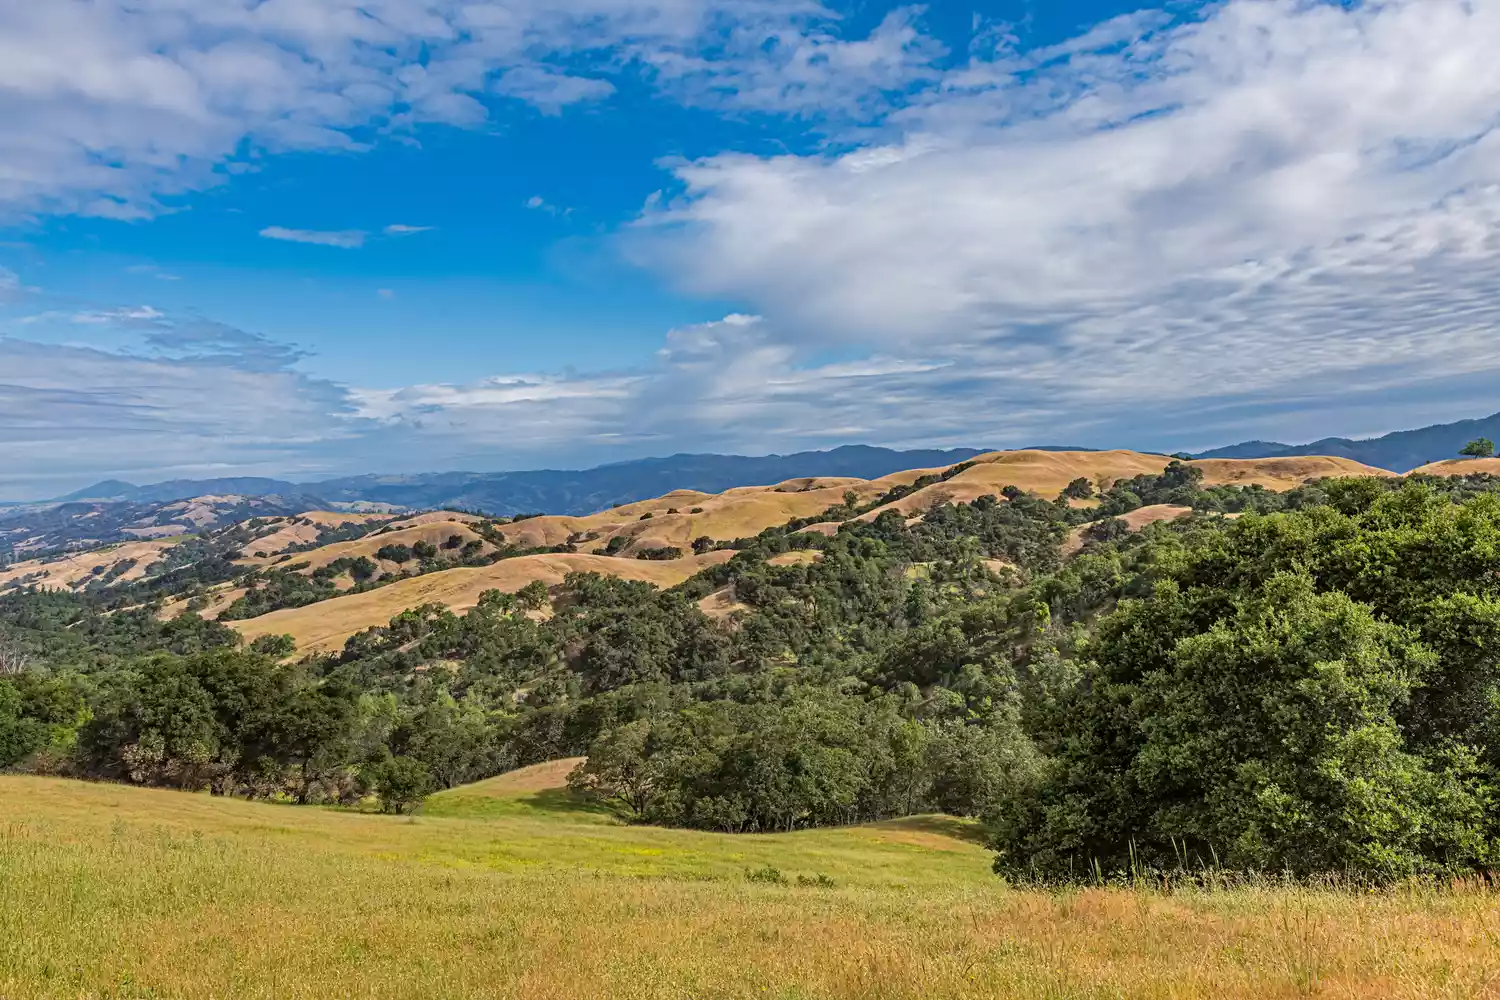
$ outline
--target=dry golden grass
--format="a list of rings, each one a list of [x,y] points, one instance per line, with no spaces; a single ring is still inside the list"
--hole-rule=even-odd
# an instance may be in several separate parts
[[[717,495],[680,491],[585,517],[547,516],[527,519],[501,529],[510,540],[526,547],[559,545],[576,535],[594,535],[582,548],[601,548],[618,535],[630,540],[623,552],[628,555],[647,548],[676,547],[687,550],[699,536],[725,541],[752,536],[765,529],[798,518],[813,516],[843,502],[845,492],[853,491],[862,502],[878,496],[889,487],[854,479],[793,480],[773,486],[739,487]]]
[[[422,542],[441,547],[452,536],[459,536],[463,543],[480,538],[466,523],[454,520],[439,519],[429,521],[399,530],[383,531],[350,541],[334,543],[295,554],[289,564],[305,567],[299,571],[308,574],[341,558],[367,557],[376,562],[382,573],[399,573],[400,567],[395,563],[377,559],[376,552],[387,545],[403,545],[410,547]],[[268,557],[243,559],[241,564],[259,566],[274,566],[279,559]],[[264,551],[257,542],[247,547],[257,552]],[[482,552],[493,552],[493,547],[485,543]]]
[[[230,584],[222,584],[206,593],[208,604],[196,612],[202,618],[216,620],[227,608],[246,594],[246,589],[242,587],[235,587]],[[164,620],[175,619],[187,611],[188,599],[177,599],[163,604],[158,616]]]
[[[1199,460],[1188,463],[1203,470],[1205,485],[1261,486],[1274,490],[1286,490],[1316,479],[1328,477],[1394,477],[1395,473],[1345,458],[1325,456],[1229,460],[1223,459]]]
[[[364,523],[388,519],[389,515],[364,514],[329,511],[312,511],[279,520],[281,525],[276,530],[259,538],[246,548],[273,556],[284,552],[292,546],[316,542],[321,528],[336,527],[352,523]]]
[[[861,828],[742,838],[622,826],[531,780],[458,790],[435,798],[422,818],[400,819],[42,779],[0,778],[0,996],[7,1000],[305,998],[568,1000],[665,998],[815,1000],[965,1000],[1065,998],[1472,998],[1498,995],[1497,898],[1481,891],[1407,890],[1365,895],[1274,889],[1168,895],[1105,889],[1046,893],[1010,891],[988,872],[988,855],[960,822],[935,816]],[[743,872],[772,864],[794,880],[790,885],[751,883]],[[796,875],[831,878],[833,887],[798,886]]]
[[[397,530],[412,527],[439,522],[456,522],[466,524],[473,524],[487,519],[480,516],[461,512],[443,510],[427,512],[415,515],[392,522],[391,526]],[[390,515],[379,515],[386,518]]]
[[[1411,474],[1419,474],[1437,476],[1457,476],[1481,474],[1500,475],[1500,458],[1492,458],[1484,459],[1470,458],[1468,459],[1451,459],[1425,465],[1413,470]]]
[[[751,610],[750,606],[738,600],[733,586],[728,586],[713,592],[701,599],[697,602],[699,609],[709,616],[718,619],[725,619],[737,612],[747,612]]]
[[[1158,474],[1172,461],[1169,457],[1122,450],[1094,452],[1053,452],[1026,450],[985,454],[973,460],[975,465],[947,481],[935,484],[862,516],[862,520],[871,521],[890,508],[908,515],[919,515],[935,504],[971,502],[984,495],[998,495],[1008,485],[1051,499],[1060,496],[1064,487],[1076,478],[1085,478],[1102,490],[1122,479]],[[1318,478],[1333,476],[1390,476],[1395,474],[1346,459],[1333,457],[1300,457],[1245,460],[1206,460],[1187,463],[1204,469],[1206,485],[1258,485],[1282,491]],[[905,482],[914,481],[919,475],[943,470],[915,470]]]
[[[246,621],[232,623],[249,641],[266,634],[290,634],[301,651],[340,649],[354,633],[382,624],[403,611],[428,603],[443,604],[458,612],[474,607],[485,590],[515,591],[537,579],[550,587],[558,585],[571,572],[596,572],[625,579],[645,581],[664,588],[677,585],[708,566],[727,561],[734,553],[724,551],[666,561],[654,561],[575,554],[547,554],[506,559],[486,567],[453,569],[418,576],[369,591],[342,596],[304,607],[277,611]]]
[[[102,572],[124,560],[136,559],[136,565],[117,579],[127,582],[142,579],[150,567],[161,560],[167,550],[181,541],[180,537],[120,543],[85,552],[70,554],[49,562],[34,560],[15,563],[0,570],[0,587],[24,577],[34,576],[27,584],[60,589],[80,589]]]
[[[568,775],[585,760],[584,756],[551,761],[523,768],[466,786],[449,794],[446,798],[480,796],[492,798],[504,798],[565,788]]]
[[[1005,486],[1014,486],[1050,499],[1057,497],[1069,482],[1081,477],[1097,483],[1112,482],[1118,479],[1161,472],[1171,459],[1128,451],[1096,452],[1052,452],[1025,450],[984,454],[974,459],[974,466],[946,481],[929,486],[863,516],[862,520],[872,520],[889,508],[908,515],[919,515],[937,503],[967,503],[986,495],[999,495]],[[916,470],[918,474],[904,481],[912,482],[920,475],[944,470]]]
[[[807,565],[820,561],[823,557],[823,552],[816,550],[795,550],[775,555],[767,560],[768,565],[780,567]]]
[[[1190,507],[1171,505],[1151,505],[1133,510],[1117,518],[1125,522],[1131,531],[1139,531],[1148,525],[1162,521],[1176,520],[1191,515],[1194,511]],[[1072,530],[1063,545],[1063,556],[1073,555],[1085,545],[1085,534],[1092,525],[1079,525]]]

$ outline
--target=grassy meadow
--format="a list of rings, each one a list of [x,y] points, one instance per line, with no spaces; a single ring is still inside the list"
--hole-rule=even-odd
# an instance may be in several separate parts
[[[0,998],[336,997],[385,998],[906,998],[1475,997],[1500,996],[1500,912],[1496,897],[1478,889],[1407,889],[1371,894],[1264,889],[1173,894],[1104,889],[1049,893],[1008,889],[993,874],[972,826],[940,816],[848,829],[737,837],[626,826],[554,786],[565,765],[508,776],[434,797],[421,817],[400,818],[51,779],[0,776]],[[748,879],[746,871],[779,868],[784,883]]]

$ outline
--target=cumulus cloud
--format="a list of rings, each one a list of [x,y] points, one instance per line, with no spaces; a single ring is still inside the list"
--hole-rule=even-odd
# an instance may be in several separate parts
[[[260,230],[259,235],[268,239],[349,249],[355,249],[363,246],[368,234],[358,230],[332,231],[319,231],[294,229],[278,226],[271,226]]]
[[[386,134],[433,122],[472,129],[488,122],[495,100],[526,102],[548,113],[609,96],[615,88],[609,77],[646,75],[688,102],[734,105],[742,92],[745,106],[775,110],[848,109],[867,103],[874,91],[902,88],[927,51],[905,14],[863,40],[836,37],[837,15],[817,3],[794,0],[93,0],[86,2],[0,2],[0,114],[8,124],[0,138],[0,212],[11,214],[65,212],[125,219],[148,218],[169,200],[248,167],[252,153],[294,150],[359,151]]]
[[[1004,45],[953,68],[885,120],[881,139],[838,153],[763,157],[726,153],[674,166],[682,191],[647,208],[634,250],[695,293],[754,303],[790,346],[881,344],[884,351],[945,361],[987,378],[1000,399],[1098,411],[1246,394],[1260,400],[1291,399],[1312,383],[1332,392],[1419,384],[1500,367],[1500,303],[1491,292],[1500,280],[1500,61],[1500,4],[1492,0],[1390,0],[1349,6],[1296,0],[1230,0],[1181,21],[1156,12],[1119,19],[1054,49],[1022,54]]]

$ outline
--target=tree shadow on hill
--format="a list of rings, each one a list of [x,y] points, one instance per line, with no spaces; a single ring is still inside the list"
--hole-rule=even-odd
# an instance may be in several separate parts
[[[937,835],[984,846],[988,839],[983,825],[974,821],[943,814],[929,814],[925,815],[904,817],[879,824],[887,828]]]
[[[546,789],[518,797],[518,801],[538,811],[559,815],[586,816],[619,820],[623,820],[617,810],[598,800],[584,796],[564,787]]]

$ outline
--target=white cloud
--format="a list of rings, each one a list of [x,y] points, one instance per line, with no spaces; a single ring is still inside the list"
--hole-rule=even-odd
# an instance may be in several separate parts
[[[1326,393],[1405,386],[1500,369],[1500,298],[1500,139],[1494,110],[1500,106],[1500,1],[1394,0],[1350,6],[1289,0],[1231,0],[1175,25],[1158,14],[1120,18],[1069,44],[1026,56],[1005,48],[956,68],[888,119],[880,140],[849,152],[816,156],[720,154],[674,167],[683,192],[648,207],[634,251],[697,294],[753,303],[788,348],[883,344],[877,350],[947,363],[986,382],[996,398],[1059,414],[1200,405],[1229,396],[1285,401],[1315,383]]]
[[[837,16],[808,0],[89,0],[85,2],[0,2],[0,214],[73,213],[139,220],[160,211],[166,201],[252,167],[254,154],[292,150],[360,150],[383,135],[434,122],[468,128],[484,126],[496,99],[527,102],[548,113],[607,97],[615,88],[609,77],[645,75],[689,103],[842,114],[868,105],[881,90],[904,88],[929,49],[903,14],[863,40],[836,37]]]
[[[495,92],[523,100],[552,115],[560,114],[564,107],[581,102],[605,98],[614,92],[614,85],[605,80],[578,77],[535,66],[520,66],[505,72],[495,84]]]
[[[268,239],[349,249],[363,247],[368,234],[358,230],[332,231],[316,231],[286,228],[279,226],[271,226],[260,230],[259,235]]]
[[[122,307],[105,311],[85,311],[74,313],[71,318],[73,323],[85,325],[101,325],[114,323],[151,322],[164,319],[166,314],[149,305],[132,307]]]
[[[194,350],[191,332],[173,342],[131,353],[0,338],[0,423],[8,429],[0,441],[0,495],[24,498],[50,495],[83,485],[84,480],[106,475],[142,479],[200,475],[214,469],[293,470],[314,451],[335,449],[353,437],[358,427],[341,388],[299,374],[257,352],[255,338],[242,334],[247,352],[225,349],[225,335]]]
[[[159,266],[152,264],[141,264],[127,267],[126,272],[132,274],[146,275],[164,281],[178,281],[182,280],[180,276],[162,270]]]
[[[393,224],[385,227],[383,231],[386,235],[397,236],[413,235],[431,231],[433,227],[427,226],[415,226],[399,224]]]

